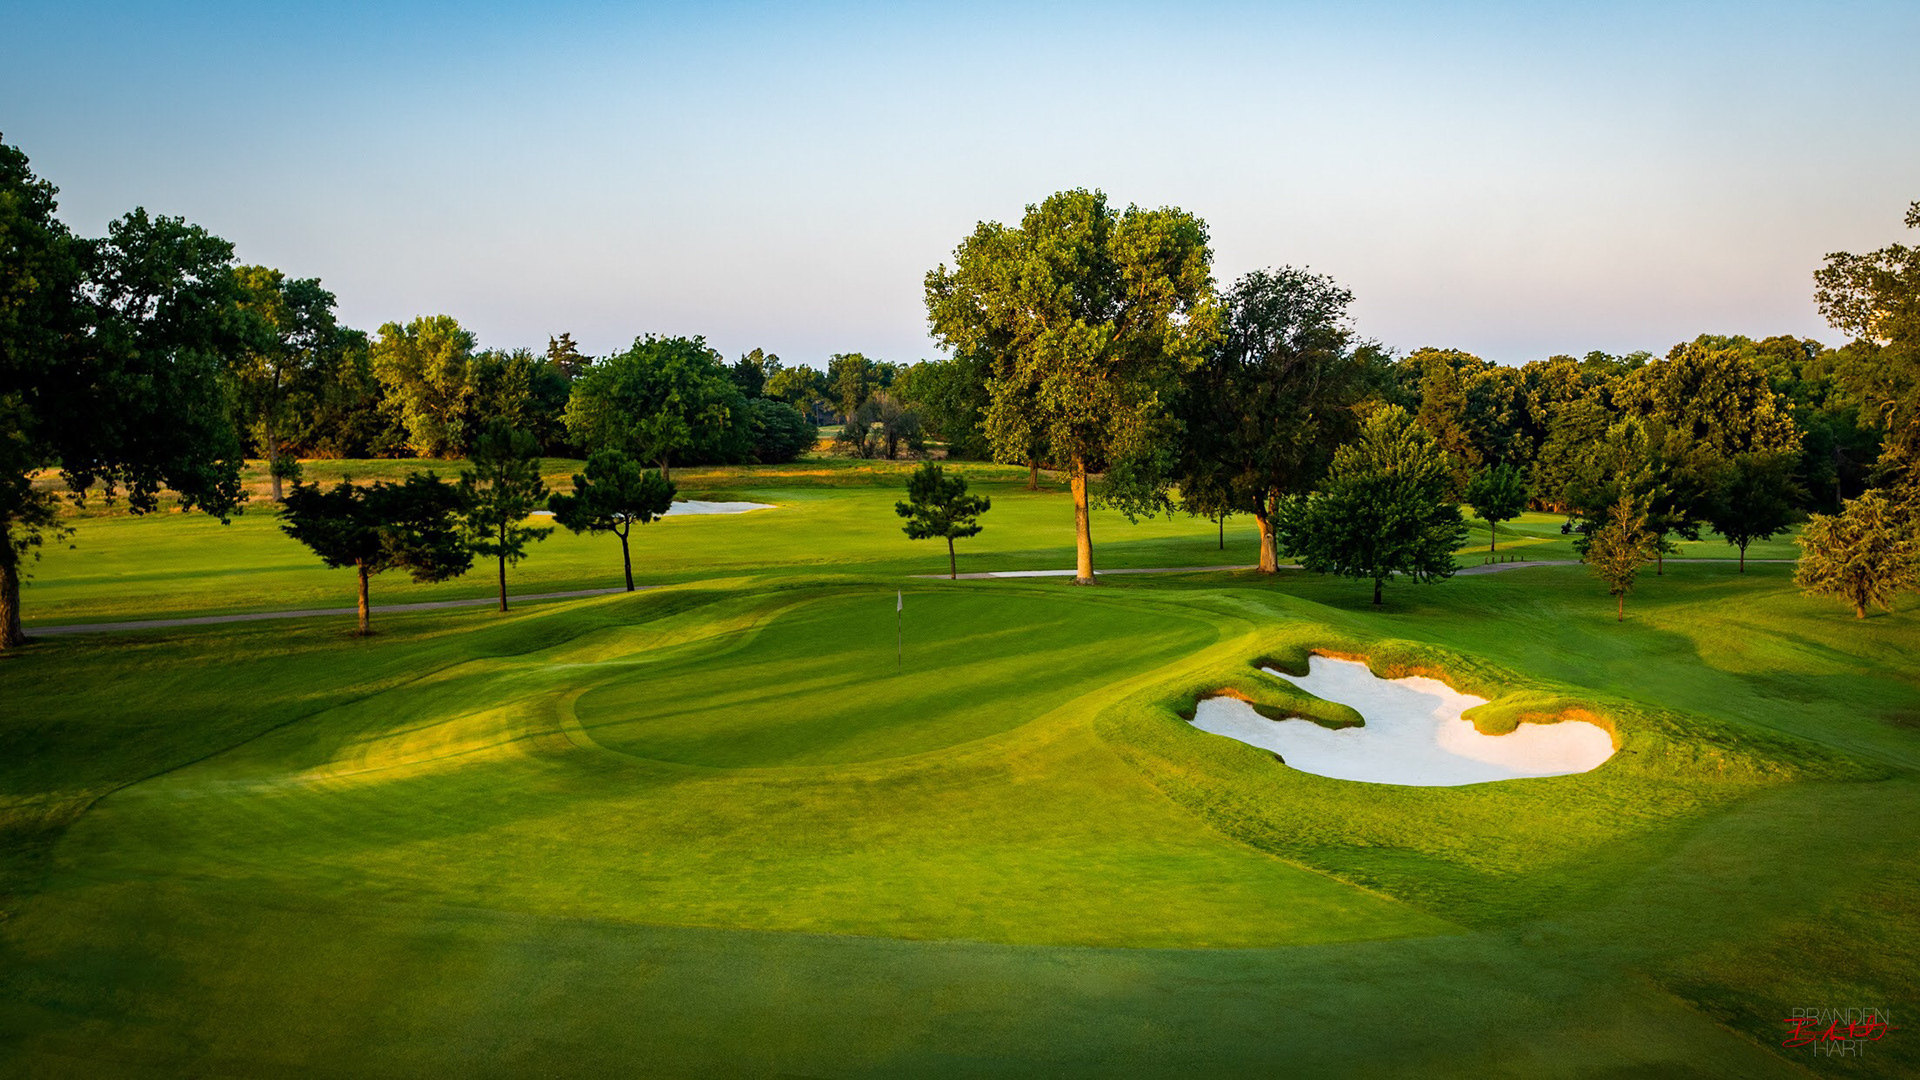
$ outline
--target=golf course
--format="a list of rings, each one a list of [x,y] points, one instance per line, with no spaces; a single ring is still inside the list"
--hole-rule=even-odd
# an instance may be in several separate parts
[[[1253,519],[1091,512],[1096,571],[1236,567],[1182,572],[948,580],[946,546],[908,540],[896,515],[913,463],[807,455],[790,464],[676,468],[679,498],[770,504],[751,513],[671,516],[632,529],[633,591],[491,605],[491,569],[437,582],[375,577],[371,637],[343,614],[85,632],[86,625],[340,608],[353,602],[354,570],[325,567],[258,502],[231,518],[87,509],[33,568],[21,609],[30,647],[0,653],[0,1072],[10,1076],[279,1075],[998,1075],[1911,1076],[1920,1071],[1920,664],[1920,597],[1857,620],[1845,604],[1795,589],[1791,534],[1736,550],[1708,531],[1641,575],[1618,622],[1615,602],[1547,512],[1471,527],[1451,580],[1370,582],[1288,568],[1263,575]],[[1261,668],[1305,676],[1314,655],[1363,660],[1377,677],[1423,676],[1487,702],[1464,714],[1486,736],[1566,720],[1604,728],[1615,749],[1591,771],[1450,786],[1367,783],[1317,776],[1191,724],[1198,701],[1225,693],[1271,716],[1348,723],[1345,712]],[[1068,476],[1012,466],[949,462],[993,508],[957,547],[961,574],[1072,569],[1075,524]],[[557,531],[505,573],[512,597],[620,587],[621,545],[609,535]],[[1896,1027],[1854,1055],[1785,1046],[1796,1010],[1879,1009]],[[308,480],[397,478],[419,461],[310,461]],[[547,458],[540,469],[559,488],[581,462]],[[484,605],[396,612],[382,607],[464,599]]]

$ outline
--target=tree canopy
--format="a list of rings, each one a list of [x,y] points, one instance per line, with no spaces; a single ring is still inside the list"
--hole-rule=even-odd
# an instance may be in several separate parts
[[[1037,453],[1070,470],[1075,507],[1078,584],[1093,584],[1088,481],[1092,474],[1108,473],[1105,498],[1125,509],[1148,507],[1166,488],[1181,431],[1171,409],[1182,376],[1194,369],[1219,338],[1220,311],[1213,289],[1206,227],[1200,219],[1176,208],[1113,210],[1101,192],[1075,188],[1028,207],[1018,227],[983,221],[955,250],[953,268],[941,264],[925,278],[930,327],[943,346],[960,355],[993,357],[984,428],[1002,460],[1034,461]]]
[[[1329,475],[1319,490],[1307,496],[1293,496],[1283,505],[1277,524],[1280,541],[1308,570],[1373,581],[1373,604],[1382,604],[1382,583],[1403,574],[1425,584],[1448,578],[1455,572],[1454,552],[1465,542],[1467,531],[1456,504],[1451,501],[1452,463],[1433,438],[1398,405],[1379,408],[1363,422],[1358,438],[1335,451]]]
[[[316,484],[296,484],[287,494],[280,512],[283,531],[311,549],[330,568],[354,567],[358,580],[358,634],[370,634],[369,577],[390,569],[405,569],[415,581],[439,581],[458,576],[471,567],[473,552],[458,520],[465,501],[458,489],[429,472],[410,474],[403,483],[380,482],[358,487],[345,480],[328,490]]]
[[[565,416],[566,427],[575,442],[590,451],[618,449],[640,460],[654,462],[668,478],[674,460],[739,460],[750,451],[751,433],[746,401],[719,355],[701,338],[647,336],[623,351],[598,360],[575,383]]]
[[[472,468],[462,472],[460,486],[465,528],[474,553],[497,560],[499,611],[507,611],[506,569],[526,556],[528,544],[544,540],[554,529],[527,525],[528,515],[545,506],[548,490],[541,474],[538,439],[503,419],[491,422],[476,440],[471,455]]]
[[[1812,514],[1798,538],[1801,554],[1795,573],[1795,583],[1808,595],[1838,595],[1853,607],[1857,619],[1865,619],[1869,605],[1890,611],[1899,591],[1920,589],[1920,537],[1886,496],[1874,490],[1848,501],[1839,515]]]
[[[629,542],[632,525],[655,521],[671,508],[677,487],[658,472],[647,470],[619,449],[599,450],[588,459],[583,472],[572,476],[573,494],[553,494],[547,503],[557,523],[573,532],[612,532],[621,542],[626,590],[635,590]]]
[[[968,495],[966,478],[958,475],[946,476],[941,465],[927,460],[909,476],[908,501],[895,504],[896,515],[909,519],[902,529],[910,539],[945,539],[949,550],[950,578],[957,578],[957,562],[954,550],[954,540],[976,535],[984,528],[976,519],[991,508],[990,498]]]
[[[1617,602],[1616,621],[1624,621],[1624,600],[1632,588],[1640,568],[1657,558],[1660,540],[1648,527],[1645,509],[1631,495],[1622,494],[1611,508],[1606,521],[1591,532],[1586,558],[1590,571],[1604,582]]]
[[[1488,522],[1490,531],[1489,551],[1497,550],[1497,524],[1515,518],[1525,509],[1529,496],[1523,474],[1511,464],[1501,463],[1476,473],[1466,487],[1465,501],[1479,517]]]

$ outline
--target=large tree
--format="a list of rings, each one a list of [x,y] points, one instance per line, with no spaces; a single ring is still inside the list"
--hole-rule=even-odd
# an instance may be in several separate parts
[[[458,576],[471,567],[473,552],[460,529],[459,514],[463,504],[461,491],[429,472],[410,474],[403,483],[379,482],[359,488],[344,480],[330,490],[315,484],[296,484],[287,495],[281,508],[282,530],[311,549],[329,568],[353,567],[357,573],[358,635],[370,635],[369,577],[390,569],[405,569],[416,582],[440,581]]]
[[[1076,518],[1076,584],[1093,585],[1089,478],[1107,472],[1104,497],[1128,510],[1150,506],[1166,490],[1180,429],[1171,409],[1182,376],[1194,369],[1219,337],[1219,307],[1213,292],[1206,227],[1200,219],[1179,209],[1111,209],[1103,193],[1078,189],[1053,195],[1028,209],[1018,227],[983,221],[955,250],[952,269],[943,264],[926,275],[926,298],[931,328],[944,347],[963,355],[995,356],[984,427],[1000,458],[1031,463],[1040,455],[1069,470]]]
[[[1837,357],[1836,371],[1839,383],[1861,404],[1864,419],[1888,434],[1880,457],[1877,482],[1888,489],[1895,515],[1909,518],[1920,528],[1920,247],[1895,243],[1863,255],[1840,252],[1827,255],[1825,267],[1816,272],[1816,299],[1827,321],[1854,339]],[[1913,202],[1904,218],[1908,228],[1920,228],[1920,202]]]
[[[583,473],[572,476],[573,494],[553,494],[548,505],[557,523],[573,532],[612,532],[621,542],[626,591],[635,591],[629,543],[632,525],[648,523],[664,515],[671,507],[677,487],[658,472],[650,471],[619,450],[601,450],[588,459]]]
[[[984,528],[976,519],[991,508],[990,498],[967,495],[967,482],[961,475],[946,476],[941,465],[926,461],[908,479],[908,501],[896,504],[896,515],[909,519],[903,530],[910,539],[945,539],[949,550],[950,579],[957,579],[957,563],[954,548],[955,539],[975,536]]]
[[[222,374],[223,356],[235,349],[239,320],[230,244],[178,218],[154,217],[138,209],[111,223],[107,237],[94,243],[75,238],[56,216],[56,188],[34,175],[19,149],[0,142],[0,649],[24,644],[19,601],[24,564],[59,527],[52,492],[34,487],[34,474],[58,466],[64,486],[78,499],[97,489],[137,514],[157,509],[162,491],[172,493],[183,508],[196,508],[224,518],[241,501],[240,454]]]
[[[1466,542],[1467,530],[1457,505],[1451,501],[1452,462],[1431,436],[1400,406],[1385,406],[1372,413],[1362,425],[1358,438],[1336,450],[1328,477],[1320,489],[1308,497],[1294,496],[1282,505],[1277,525],[1280,540],[1307,570],[1373,581],[1373,604],[1383,603],[1382,584],[1402,573],[1424,584],[1448,578],[1455,572],[1454,552]]]
[[[1308,491],[1324,475],[1336,447],[1354,434],[1357,424],[1353,406],[1368,389],[1345,313],[1353,295],[1328,277],[1291,267],[1251,272],[1237,281],[1224,297],[1225,340],[1187,380],[1180,410],[1187,433],[1179,473],[1182,500],[1188,511],[1218,518],[1235,511],[1253,514],[1260,534],[1259,570],[1276,573],[1278,560],[1273,521],[1281,499]]]
[[[528,544],[544,540],[553,529],[527,525],[528,515],[546,505],[548,490],[542,477],[539,440],[505,420],[494,420],[479,434],[470,453],[472,468],[462,472],[460,486],[465,527],[474,553],[497,559],[499,611],[508,611],[506,577],[508,564],[517,564],[527,553]]]
[[[612,448],[657,465],[663,477],[670,478],[674,460],[739,460],[751,451],[750,419],[745,401],[721,357],[701,338],[647,336],[636,340],[628,349],[599,360],[575,382],[564,423],[575,442],[590,452]]]
[[[305,390],[337,362],[337,354],[345,343],[334,318],[335,297],[314,278],[291,279],[278,270],[262,266],[242,266],[235,271],[244,321],[240,348],[230,357],[230,374],[235,386],[241,426],[252,429],[254,440],[268,464],[273,502],[281,501],[283,479],[297,473],[281,460],[281,448],[289,430],[299,424],[294,409]]]
[[[429,457],[454,457],[466,450],[468,413],[473,390],[470,368],[475,346],[474,336],[450,316],[417,317],[404,326],[394,321],[381,326],[369,349],[372,371],[386,389],[385,402],[404,426],[408,446],[418,455]]]
[[[1841,515],[1812,515],[1798,538],[1802,553],[1795,572],[1795,582],[1807,595],[1838,595],[1851,604],[1858,619],[1865,619],[1869,604],[1891,611],[1894,598],[1903,589],[1920,589],[1920,538],[1881,492],[1871,491],[1846,502]]]

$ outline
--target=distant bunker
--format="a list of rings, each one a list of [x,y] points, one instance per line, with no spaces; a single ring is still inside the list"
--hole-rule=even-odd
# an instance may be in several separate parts
[[[1449,786],[1589,772],[1614,754],[1612,735],[1597,724],[1570,719],[1548,724],[1520,723],[1510,734],[1484,735],[1461,714],[1487,700],[1458,692],[1436,679],[1416,676],[1389,680],[1375,676],[1365,663],[1317,655],[1310,656],[1307,676],[1297,677],[1269,668],[1262,669],[1319,698],[1349,706],[1363,716],[1364,726],[1331,729],[1306,719],[1271,720],[1258,714],[1250,703],[1225,695],[1199,700],[1192,723],[1201,730],[1275,752],[1290,768],[1336,779],[1408,786]]]

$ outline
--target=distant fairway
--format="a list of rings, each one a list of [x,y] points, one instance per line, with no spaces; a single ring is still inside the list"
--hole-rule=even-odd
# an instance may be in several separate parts
[[[635,575],[667,589],[519,608],[387,615],[364,642],[327,619],[61,638],[0,662],[0,1072],[98,1076],[146,1072],[857,1074],[1369,1073],[1803,1075],[1807,1061],[1777,1047],[1788,1010],[1874,1005],[1905,1019],[1920,981],[1920,630],[1913,607],[1864,622],[1792,591],[1784,565],[1679,564],[1643,581],[1619,626],[1603,589],[1573,566],[1388,587],[1386,611],[1370,611],[1368,586],[1292,573],[1112,578],[1095,590],[1048,580],[931,582],[945,553],[899,536],[892,475],[802,464],[786,479],[744,476],[699,492],[782,503],[780,511],[649,525]],[[1592,773],[1458,788],[1393,788],[1312,777],[1179,719],[1196,694],[1232,686],[1286,693],[1252,664],[1297,661],[1318,646],[1436,668],[1492,702],[1490,724],[1578,705],[1616,726],[1621,752]],[[341,602],[340,577],[304,563],[251,514],[214,546],[185,518],[84,520],[77,551],[50,554],[26,610],[44,622]],[[1023,472],[986,470],[995,505],[962,570],[1064,565],[1072,517],[1064,494],[1018,492]],[[1231,524],[1222,558],[1212,523],[1180,518],[1133,526],[1102,516],[1095,535],[1106,567],[1251,561],[1251,528]],[[611,541],[556,537],[516,573],[529,589],[592,586],[618,569]],[[1818,1072],[1893,1076],[1920,1071],[1920,1039],[1898,1031],[1857,1061],[1819,1062]],[[379,580],[376,601],[484,592],[484,581],[420,589]],[[1567,557],[1553,518],[1523,520],[1541,557]],[[895,672],[895,590],[905,590],[905,665]]]

